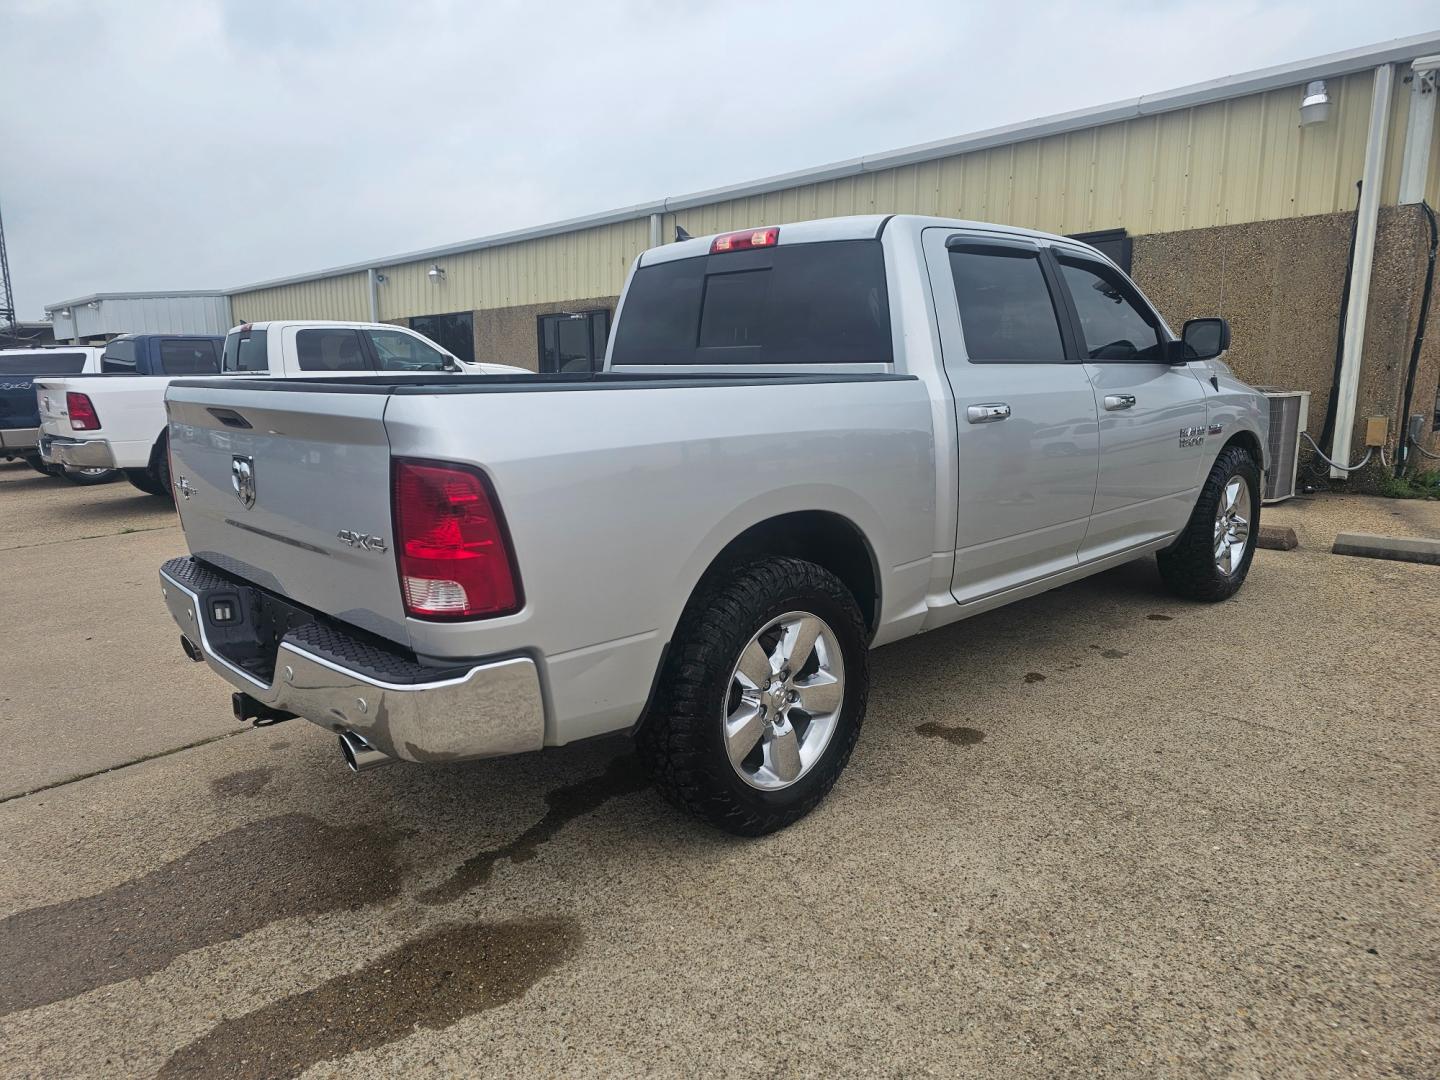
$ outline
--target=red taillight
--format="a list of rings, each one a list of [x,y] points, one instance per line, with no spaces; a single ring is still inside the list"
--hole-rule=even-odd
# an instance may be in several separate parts
[[[716,237],[712,242],[710,250],[711,254],[773,246],[778,243],[779,227],[769,227],[725,234]]]
[[[79,431],[98,430],[101,426],[97,413],[89,397],[83,393],[70,391],[66,395],[67,410],[72,429]]]
[[[520,586],[499,506],[487,480],[478,472],[459,465],[396,460],[393,473],[393,504],[397,565],[407,614],[423,618],[470,618],[511,614],[522,606]]]

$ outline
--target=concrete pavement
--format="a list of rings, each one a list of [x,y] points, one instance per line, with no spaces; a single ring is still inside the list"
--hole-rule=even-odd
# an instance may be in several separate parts
[[[1336,558],[1315,538],[1391,506],[1332,499],[1291,505],[1265,519],[1298,527],[1300,550],[1258,552],[1251,579],[1235,601],[1208,607],[1170,599],[1144,562],[876,653],[870,713],[850,768],[818,812],[784,833],[752,842],[718,835],[678,815],[642,782],[623,738],[473,765],[389,768],[354,778],[341,767],[332,737],[301,721],[240,734],[0,804],[0,1072],[7,1076],[862,1075],[1426,1076],[1440,1072],[1434,988],[1440,975],[1440,713],[1434,681],[1417,661],[1440,599],[1436,567]],[[9,756],[37,775],[60,731],[69,747],[129,724],[138,749],[228,729],[225,688],[182,658],[154,594],[154,565],[183,541],[157,510],[157,532],[5,550],[4,604],[52,595],[33,583],[75,563],[100,598],[96,619],[131,626],[89,656],[116,684],[70,672],[80,624],[55,616],[1,672]],[[4,536],[33,532],[89,500],[129,500],[126,490],[50,490],[22,508],[0,484]]]

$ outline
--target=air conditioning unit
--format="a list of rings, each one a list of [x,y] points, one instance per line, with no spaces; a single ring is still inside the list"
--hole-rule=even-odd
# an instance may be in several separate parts
[[[1271,466],[1265,476],[1262,503],[1274,503],[1292,498],[1296,493],[1300,435],[1307,427],[1310,392],[1281,389],[1276,387],[1257,387],[1268,400],[1269,414],[1268,455]]]

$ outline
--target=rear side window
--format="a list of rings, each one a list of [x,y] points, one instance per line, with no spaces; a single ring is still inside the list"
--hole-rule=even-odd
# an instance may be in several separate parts
[[[137,369],[137,348],[135,340],[114,340],[107,345],[101,359],[101,372],[113,374],[134,374]]]
[[[17,354],[0,355],[0,374],[49,375],[81,374],[85,363],[85,353],[54,352],[36,349]]]
[[[370,370],[370,366],[362,347],[358,331],[350,328],[301,329],[296,335],[297,356],[301,370],[312,371],[347,371]]]
[[[1147,311],[1129,283],[1117,272],[1102,264],[1061,256],[1060,261],[1063,276],[1081,325],[1086,356],[1091,360],[1151,363],[1162,361],[1159,329],[1153,315]]]
[[[878,239],[783,246],[710,255],[639,268],[632,279],[612,347],[612,364],[777,364],[888,363],[893,361],[889,306],[882,247]]]
[[[1041,267],[1038,249],[1000,246],[962,245],[950,250],[950,262],[966,349],[971,362],[1063,363],[1066,359],[1057,313]]]
[[[218,372],[219,366],[214,342],[202,339],[161,340],[159,347],[161,370],[167,375],[213,374]]]
[[[227,372],[238,371],[268,371],[267,332],[263,329],[231,331],[225,339],[222,370]]]

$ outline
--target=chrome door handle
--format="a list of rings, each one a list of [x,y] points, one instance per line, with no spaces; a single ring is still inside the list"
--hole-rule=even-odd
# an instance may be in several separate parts
[[[1116,411],[1132,408],[1136,403],[1136,396],[1129,394],[1115,394],[1104,397],[1104,408],[1108,411]]]
[[[1008,418],[1011,414],[1011,410],[1008,404],[1002,403],[986,403],[984,404],[971,405],[967,407],[967,418],[969,423],[974,424],[991,423],[1001,421]]]

